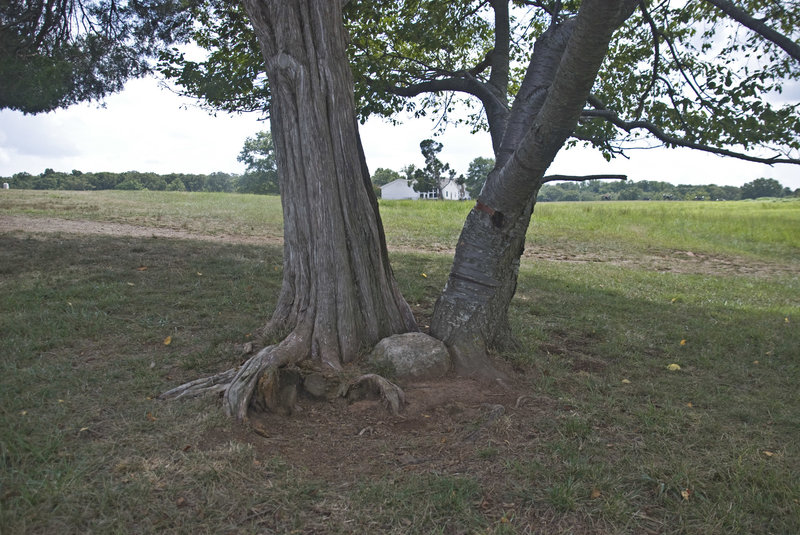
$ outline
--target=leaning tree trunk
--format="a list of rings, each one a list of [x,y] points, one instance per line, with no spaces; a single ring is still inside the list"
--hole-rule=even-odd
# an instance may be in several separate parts
[[[270,106],[271,126],[280,178],[284,223],[283,283],[275,311],[265,331],[287,334],[280,343],[263,349],[237,370],[198,382],[196,390],[223,390],[225,412],[244,420],[254,391],[264,372],[311,359],[323,368],[337,370],[385,336],[418,329],[410,309],[398,290],[391,271],[376,199],[371,186],[355,120],[353,81],[346,53],[346,37],[342,19],[342,0],[244,0],[263,53],[272,97]],[[184,394],[176,390],[168,395]]]
[[[575,127],[605,55],[613,32],[629,15],[635,4],[630,0],[586,0],[569,31],[569,38],[556,64],[546,97],[538,104],[515,103],[494,171],[490,174],[475,206],[468,216],[457,245],[453,266],[447,283],[436,305],[431,326],[432,334],[450,346],[456,368],[460,373],[493,377],[498,375],[488,360],[487,349],[503,346],[510,338],[508,307],[515,292],[520,259],[536,196],[544,180],[545,172]],[[540,98],[531,91],[531,95],[517,95],[520,100],[528,98],[531,103]],[[538,111],[527,120],[533,105]],[[526,130],[518,131],[519,124],[526,124]]]

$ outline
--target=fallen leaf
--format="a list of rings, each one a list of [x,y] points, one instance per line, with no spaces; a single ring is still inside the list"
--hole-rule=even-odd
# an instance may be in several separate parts
[[[680,341],[680,345],[682,346],[685,346],[687,342],[685,339],[683,339]]]
[[[690,497],[691,493],[691,490],[689,489],[685,489],[681,491],[681,495],[683,499],[688,501]]]
[[[58,401],[57,399],[58,403],[62,403],[66,402],[62,399],[58,399]]]
[[[131,282],[128,282],[127,285],[130,286],[135,286],[135,284]]]
[[[631,382],[631,381],[627,379],[623,379],[620,381],[624,384],[630,384]]]
[[[776,454],[775,453],[764,449],[763,454],[768,457],[772,457]]]
[[[157,418],[153,416],[151,412],[148,412],[146,415],[147,419],[151,421],[156,421],[157,419]]]
[[[22,416],[23,416],[27,415],[28,411],[27,410],[23,410],[18,413]]]
[[[180,497],[176,500],[176,504],[178,507],[182,507],[186,505],[187,503],[186,499],[182,497]]]
[[[190,450],[193,447],[190,445],[186,445],[183,449],[182,451],[186,452]]]
[[[197,276],[201,276],[204,274],[201,272],[197,272]]]
[[[688,402],[687,405],[688,406],[686,407],[693,408],[693,404],[690,402]]]
[[[601,497],[602,495],[601,491],[598,489],[594,488],[591,492],[590,497],[592,499],[597,499]]]
[[[172,341],[172,340],[171,336],[168,336],[164,339],[163,344],[166,345],[170,345]]]
[[[148,270],[148,267],[146,266],[141,266],[137,268],[137,271],[141,271],[140,272]]]
[[[678,299],[679,298],[675,297],[671,299],[671,303],[675,303]]]
[[[790,323],[789,317],[785,317],[785,323],[788,323],[786,324]]]
[[[79,433],[82,432],[88,431],[90,429],[87,427],[83,427],[79,429]]]
[[[421,276],[425,278],[427,278],[427,275],[425,273],[421,273]]]
[[[757,365],[760,363],[758,362],[760,361],[757,360],[753,361],[754,366],[755,365]]]
[[[674,363],[672,363],[667,366],[667,368],[668,370],[673,371],[677,371],[681,369],[681,368],[678,364]]]

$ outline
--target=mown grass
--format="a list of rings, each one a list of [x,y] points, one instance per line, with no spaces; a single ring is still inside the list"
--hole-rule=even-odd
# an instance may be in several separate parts
[[[365,479],[342,465],[339,479],[323,479],[254,440],[224,417],[213,398],[166,403],[151,398],[170,386],[238,364],[236,345],[248,341],[268,317],[281,281],[281,247],[181,240],[0,231],[0,533],[736,533],[800,533],[800,390],[800,281],[791,267],[799,255],[797,225],[798,203],[602,203],[539,205],[529,248],[579,240],[599,255],[608,247],[635,257],[659,248],[721,254],[779,267],[752,275],[709,271],[659,272],[635,265],[524,260],[511,316],[522,349],[502,355],[525,377],[522,408],[508,412],[461,460],[470,470],[386,470]],[[263,213],[281,213],[276,199],[235,195],[101,192],[91,194],[12,192],[16,197],[0,197],[0,213],[120,222],[253,236],[280,228]],[[433,252],[452,247],[467,206],[457,203],[381,203],[390,243],[417,252],[396,251],[391,256],[401,289],[423,319],[429,313],[449,271],[450,256]],[[443,460],[452,454],[446,442],[440,446]]]

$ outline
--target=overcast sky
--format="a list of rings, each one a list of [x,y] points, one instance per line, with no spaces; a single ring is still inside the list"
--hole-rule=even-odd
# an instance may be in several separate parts
[[[218,171],[241,173],[244,167],[235,160],[246,138],[269,127],[255,115],[232,116],[222,113],[213,116],[195,106],[192,100],[179,97],[161,87],[152,79],[130,81],[125,91],[107,98],[104,108],[94,104],[84,104],[42,115],[32,116],[6,110],[0,112],[0,176],[10,176],[17,172],[42,173],[47,167],[60,171],[151,171],[159,173],[182,172],[207,173]],[[561,152],[550,170],[549,174],[627,174],[630,180],[661,180],[677,184],[714,184],[739,186],[758,177],[774,178],[793,189],[800,188],[800,167],[786,165],[773,167],[699,153],[688,149],[674,150],[660,149],[631,151],[629,159],[617,159],[608,163],[595,151],[574,149]],[[362,138],[371,171],[383,167],[399,170],[407,164],[423,165],[418,142],[433,135],[433,123],[428,119],[408,121],[397,127],[380,120],[371,120],[362,127]],[[464,172],[474,157],[492,155],[488,133],[471,134],[465,127],[449,127],[445,134],[436,138],[445,145],[440,157],[460,172]]]

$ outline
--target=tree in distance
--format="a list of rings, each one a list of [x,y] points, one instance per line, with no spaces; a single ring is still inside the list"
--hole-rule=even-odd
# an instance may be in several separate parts
[[[478,198],[488,176],[495,166],[495,162],[493,158],[477,157],[471,161],[468,167],[465,183],[466,188],[469,193],[470,198],[474,199]]]
[[[417,329],[413,318],[394,281],[355,119],[375,114],[390,116],[402,110],[450,121],[457,103],[473,108],[466,122],[490,132],[495,163],[463,228],[448,281],[434,309],[430,332],[448,345],[457,373],[493,378],[503,377],[488,357],[488,349],[514,346],[508,318],[526,233],[540,187],[548,181],[594,178],[545,175],[560,148],[580,143],[593,145],[609,159],[623,153],[628,145],[649,141],[769,164],[800,164],[800,118],[797,103],[772,104],[767,97],[800,77],[799,2],[754,0],[744,9],[726,0],[651,3],[638,0],[541,1],[501,0],[350,2],[343,0],[245,0],[242,4],[205,0],[190,5],[190,38],[210,52],[204,62],[189,61],[178,48],[161,52],[160,70],[213,108],[268,111],[281,181],[285,225],[284,280],[274,315],[264,332],[285,334],[238,369],[178,388],[176,392],[223,391],[226,411],[243,419],[259,382],[274,392],[282,370],[304,361],[335,371],[386,335]]]
[[[385,168],[377,168],[373,174],[371,179],[372,183],[376,186],[382,186],[389,183],[393,181],[401,178],[401,175],[397,172],[393,170]]]
[[[782,197],[784,194],[784,189],[780,183],[777,180],[764,178],[760,178],[744,184],[741,188],[741,194],[743,199],[754,199],[764,197]]]
[[[422,169],[413,169],[413,189],[418,192],[428,194],[434,191],[437,199],[444,200],[443,189],[449,181],[453,181],[460,186],[465,182],[462,176],[456,176],[456,172],[451,168],[449,164],[443,162],[438,158],[438,154],[442,151],[443,147],[441,143],[431,139],[424,139],[420,144],[420,149],[425,161],[425,165]]]
[[[237,185],[237,191],[241,193],[266,194],[276,194],[280,192],[278,171],[275,156],[275,151],[271,133],[264,131],[260,131],[255,136],[247,138],[237,160],[246,165],[246,171],[239,179]]]

